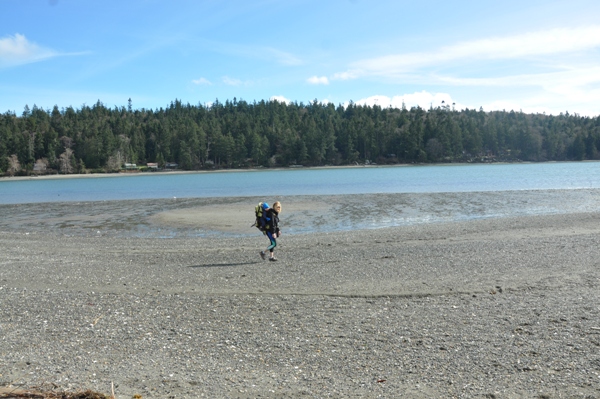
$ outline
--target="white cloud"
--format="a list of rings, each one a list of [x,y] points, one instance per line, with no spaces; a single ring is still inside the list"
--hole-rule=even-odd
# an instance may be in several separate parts
[[[324,76],[320,77],[316,76],[312,76],[306,80],[308,83],[316,85],[327,85],[329,84],[329,80],[328,78]]]
[[[417,92],[390,97],[382,95],[376,95],[358,100],[354,104],[372,106],[377,105],[383,108],[391,107],[401,109],[403,105],[408,109],[418,106],[426,110],[432,107],[448,106],[457,110],[472,109],[478,109],[482,107],[484,111],[522,111],[526,113],[543,113],[557,115],[567,111],[585,116],[595,117],[600,113],[594,105],[600,103],[600,90],[584,93],[580,99],[575,98],[577,92],[571,92],[569,87],[567,95],[563,93],[519,94],[510,98],[506,98],[475,104],[467,104],[457,101],[448,93],[433,93],[426,91]],[[565,101],[566,95],[570,97]],[[345,102],[344,106],[349,105]]]
[[[522,108],[524,112],[545,112],[555,114],[563,112],[568,108],[573,112],[591,116],[600,114],[600,110],[596,105],[600,103],[600,67],[592,66],[585,68],[565,67],[565,70],[549,73],[529,74],[495,78],[440,78],[444,83],[456,86],[491,87],[513,87],[517,89],[529,88],[535,90],[535,94],[531,94],[526,97],[521,95],[518,99],[520,106],[516,105],[516,98],[508,102],[500,100],[493,103],[484,105],[484,109],[513,109],[517,110]]]
[[[600,115],[600,65],[600,24],[575,28],[552,29],[502,37],[492,37],[449,45],[433,51],[389,55],[362,60],[349,64],[348,70],[334,74],[331,79],[342,80],[375,77],[387,83],[419,85],[429,87],[440,85],[452,88],[455,93],[462,88],[485,88],[479,100],[471,98],[467,107],[456,103],[456,109],[483,107],[486,111],[506,109],[531,113],[543,112],[554,114],[567,111],[591,116]],[[358,101],[367,104],[400,106],[403,99],[408,109],[415,104],[427,109],[431,103],[435,107],[444,99],[446,105],[454,102],[449,95],[423,91],[394,97],[372,96]],[[511,93],[506,95],[508,87]]]
[[[199,41],[205,46],[215,52],[231,56],[252,59],[259,59],[270,63],[274,62],[286,66],[294,66],[301,65],[305,63],[302,59],[291,53],[267,46],[244,45],[232,42],[225,42],[202,39]]]
[[[397,77],[398,75],[417,72],[422,68],[433,67],[447,67],[447,63],[460,63],[471,62],[475,60],[507,60],[519,58],[526,59],[539,56],[573,53],[595,49],[600,47],[600,26],[589,26],[571,29],[555,29],[505,37],[495,37],[460,43],[444,47],[434,52],[395,54],[357,61],[353,63],[350,70],[338,73],[334,76],[348,76],[355,77],[367,75],[375,75]]]
[[[535,94],[527,95],[504,100],[512,105],[510,108],[507,106],[500,108],[497,103],[487,104],[483,105],[484,109],[507,109],[522,110],[527,113],[538,113],[545,112],[549,114],[557,115],[562,112],[576,113],[581,115],[593,117],[600,115],[600,108],[596,105],[600,103],[600,90],[596,88],[591,90],[569,87],[560,88],[553,92],[546,91]],[[514,103],[518,102],[518,106]]]
[[[212,85],[212,83],[208,80],[202,77],[198,79],[192,80],[192,84],[193,83],[197,85]]]
[[[469,86],[542,86],[549,90],[560,86],[578,87],[600,83],[600,66],[596,66],[578,67],[565,65],[559,70],[552,72],[526,74],[501,77],[475,78],[467,78],[437,77],[441,82],[454,85]]]
[[[283,96],[271,96],[270,99],[270,101],[276,101],[282,103],[284,103],[288,104],[292,101]]]
[[[55,51],[38,46],[38,45],[27,40],[25,36],[20,34],[16,34],[12,36],[5,37],[0,39],[0,67],[5,67],[21,65],[40,61],[59,55]]]
[[[360,70],[351,70],[343,72],[337,73],[336,73],[332,76],[332,80],[350,80],[358,78],[360,75]]]
[[[557,29],[535,32],[500,38],[491,38],[462,43],[442,49],[442,53],[448,58],[458,58],[473,57],[495,59],[501,59],[527,57],[531,56],[575,52],[589,50],[600,46],[600,26],[589,26],[572,29]]]
[[[233,78],[227,77],[229,76],[224,76],[222,79],[223,83],[227,84],[225,85],[236,86],[240,86],[244,83],[241,80]]]
[[[295,66],[303,64],[303,61],[294,55],[290,53],[285,52],[275,49],[269,48],[264,51],[273,56],[280,64],[288,66]]]

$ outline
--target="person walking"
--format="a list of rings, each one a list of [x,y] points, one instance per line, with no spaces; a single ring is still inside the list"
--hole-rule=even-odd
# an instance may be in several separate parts
[[[281,232],[278,225],[279,223],[279,215],[281,211],[281,203],[278,201],[273,204],[273,207],[269,207],[265,202],[265,206],[260,222],[262,231],[266,234],[270,241],[269,246],[265,250],[260,252],[261,259],[265,260],[267,252],[269,252],[269,261],[278,261],[274,254],[274,249],[277,245],[276,237],[277,238],[281,236]]]

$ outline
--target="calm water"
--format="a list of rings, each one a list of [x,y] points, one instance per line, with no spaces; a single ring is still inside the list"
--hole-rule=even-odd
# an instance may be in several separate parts
[[[121,237],[200,237],[218,233],[202,230],[201,226],[183,227],[158,225],[152,221],[152,215],[170,210],[187,209],[215,203],[213,197],[222,198],[222,204],[248,202],[248,222],[233,235],[255,235],[257,231],[249,227],[253,215],[251,210],[258,198],[300,199],[304,195],[318,195],[320,200],[332,205],[327,218],[314,218],[327,223],[316,223],[304,213],[286,213],[282,223],[287,234],[366,229],[465,220],[588,212],[597,212],[600,208],[600,162],[567,163],[450,165],[271,170],[235,172],[186,173],[157,173],[130,175],[110,175],[94,178],[0,180],[0,231],[48,231],[70,235],[113,235]],[[365,218],[364,208],[367,202],[370,209],[377,209]],[[339,194],[359,194],[344,197]]]
[[[113,176],[109,175],[95,178],[41,179],[16,180],[0,179],[0,204],[14,204],[73,201],[97,201],[139,199],[224,197],[358,194],[381,193],[415,193],[474,192],[600,188],[600,162],[574,162],[570,163],[503,164],[368,167],[317,169],[300,169],[176,174],[172,173],[156,173]]]

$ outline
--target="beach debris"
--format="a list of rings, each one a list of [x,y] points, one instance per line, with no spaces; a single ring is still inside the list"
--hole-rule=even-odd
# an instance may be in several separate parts
[[[377,383],[382,383],[386,382],[386,379],[379,379],[378,378]]]
[[[30,390],[17,389],[10,391],[0,391],[0,398],[5,399],[19,399],[23,398],[36,399],[114,399],[115,395],[109,396],[90,390],[79,392],[63,392],[49,391],[47,392]]]
[[[101,315],[95,319],[94,320],[91,325],[92,327],[96,325],[98,322],[104,315]]]

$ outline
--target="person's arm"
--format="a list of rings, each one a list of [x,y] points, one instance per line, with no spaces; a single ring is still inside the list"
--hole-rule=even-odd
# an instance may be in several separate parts
[[[278,238],[281,234],[281,232],[279,226],[279,220],[278,215],[274,215],[273,218],[273,222],[275,230],[275,233]]]

